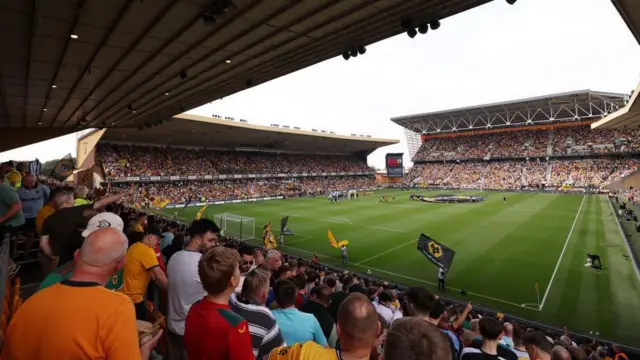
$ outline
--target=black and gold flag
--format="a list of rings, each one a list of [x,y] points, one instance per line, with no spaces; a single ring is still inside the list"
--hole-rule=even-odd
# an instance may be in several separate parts
[[[455,255],[455,251],[449,248],[428,236],[424,234],[421,234],[418,240],[417,248],[428,260],[437,266],[449,271]]]
[[[73,159],[71,155],[72,154],[68,154],[58,161],[51,173],[50,176],[55,179],[59,181],[64,181],[72,175],[75,168]]]

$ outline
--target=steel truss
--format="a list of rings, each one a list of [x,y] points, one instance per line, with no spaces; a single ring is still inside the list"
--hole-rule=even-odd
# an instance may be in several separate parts
[[[417,135],[439,133],[454,132],[505,127],[518,127],[563,122],[569,122],[585,120],[596,120],[616,111],[624,106],[626,95],[584,91],[515,101],[474,107],[394,118],[391,120],[407,129],[406,134],[412,133]]]

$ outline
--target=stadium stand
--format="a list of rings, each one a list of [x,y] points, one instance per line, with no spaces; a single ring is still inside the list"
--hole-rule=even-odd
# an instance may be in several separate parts
[[[364,276],[346,274],[326,266],[263,249],[245,249],[236,239],[216,236],[216,226],[206,220],[180,226],[168,220],[146,216],[136,208],[139,186],[113,198],[90,190],[85,199],[101,206],[73,207],[73,193],[84,194],[83,186],[107,182],[112,191],[123,183],[146,184],[157,181],[200,184],[206,180],[221,181],[221,187],[235,187],[226,176],[231,175],[245,187],[252,175],[265,175],[266,179],[309,181],[312,190],[318,178],[331,179],[333,187],[350,180],[357,184],[365,174],[303,172],[305,167],[283,168],[278,155],[264,160],[284,172],[247,173],[244,168],[263,169],[240,155],[220,155],[230,150],[254,152],[258,138],[230,146],[224,141],[233,138],[219,133],[212,143],[223,148],[205,152],[209,163],[202,166],[186,155],[189,166],[173,165],[171,171],[188,171],[189,175],[157,175],[165,170],[128,152],[140,174],[120,165],[117,145],[139,144],[140,133],[120,129],[106,132],[104,152],[96,144],[105,131],[88,134],[78,146],[79,171],[72,176],[78,191],[49,179],[39,178],[55,192],[38,213],[66,220],[54,222],[83,244],[53,244],[42,247],[50,262],[74,246],[80,248],[79,257],[49,273],[50,285],[23,303],[20,278],[8,281],[17,269],[9,257],[16,229],[23,224],[22,202],[4,184],[4,173],[0,176],[4,205],[0,230],[0,269],[3,306],[1,323],[3,359],[25,359],[107,357],[134,359],[154,357],[152,349],[172,359],[185,358],[182,350],[229,359],[254,359],[257,328],[264,321],[274,322],[262,298],[250,296],[275,287],[269,281],[279,276],[295,276],[295,285],[276,289],[295,289],[319,310],[329,302],[342,303],[337,312],[316,322],[338,324],[341,350],[326,349],[310,342],[257,350],[269,353],[268,359],[301,359],[305,353],[318,358],[378,358],[384,347],[385,359],[407,357],[412,350],[417,358],[457,359],[457,354],[479,353],[476,337],[493,340],[483,322],[474,327],[480,317],[519,322],[519,326],[495,321],[513,341],[513,352],[523,358],[550,359],[550,343],[565,347],[574,358],[623,360],[629,358],[622,347],[498,315],[495,311],[475,309],[451,302],[443,304],[425,288],[405,289]],[[138,126],[173,149],[202,145],[207,132],[179,128],[169,133],[155,133],[152,123],[184,110],[239,91],[239,76],[248,87],[339,54],[355,23],[365,44],[405,31],[396,25],[406,14],[439,19],[484,4],[487,0],[431,1],[378,4],[353,1],[318,6],[316,2],[302,2],[284,6],[268,1],[239,2],[213,1],[201,6],[198,1],[149,2],[76,2],[58,3],[13,1],[1,11],[8,21],[8,36],[2,38],[2,48],[12,48],[2,70],[15,76],[2,93],[2,151],[93,126]],[[160,227],[166,227],[185,240],[187,250],[174,253],[170,265],[179,263],[179,257],[190,258],[176,270],[198,286],[169,294],[169,312],[164,295],[151,290],[147,296],[155,301],[130,304],[147,292],[152,269],[154,282],[166,289],[165,265],[157,249]],[[234,269],[252,263],[256,266],[254,277],[243,274],[247,290],[240,300],[267,318],[244,320],[224,306],[238,283]],[[350,172],[373,145],[353,149],[363,142],[349,142],[338,171]],[[381,306],[389,306],[395,314],[427,321],[403,321],[389,330],[389,341],[384,345],[386,323],[376,314]],[[176,39],[190,37],[194,19],[205,24],[202,36],[183,51],[164,51]],[[282,15],[290,17],[289,10],[299,14],[254,42],[255,29]],[[41,87],[47,91],[31,91],[31,76],[52,64],[60,64]],[[631,1],[621,0],[614,3],[636,37],[637,27]],[[473,158],[486,152],[477,146],[458,147],[443,143],[441,149]],[[118,271],[126,257],[129,270],[123,294],[102,290],[100,284],[112,290],[123,277]],[[44,22],[33,22],[36,14],[58,13],[58,25],[43,31]],[[74,47],[76,22],[94,28],[94,34],[80,33],[87,47]],[[474,163],[459,184],[473,184],[486,170]],[[73,84],[61,104],[51,92],[59,84]],[[59,52],[47,48],[15,45],[39,42],[44,34],[54,48],[72,49]],[[199,302],[192,316],[186,302],[206,294],[212,302]],[[127,43],[129,51],[121,55],[106,50],[114,43]],[[226,52],[240,55],[253,48],[254,56],[210,60]],[[105,155],[105,162],[114,166],[107,171],[96,159],[112,150],[116,160]],[[215,32],[217,39],[234,39],[212,49],[208,41]],[[282,43],[276,39],[291,28],[311,29],[288,36]],[[453,172],[434,168],[429,172],[448,180]],[[284,142],[273,140],[261,151],[279,149]],[[229,167],[213,163],[218,156],[233,160]],[[534,177],[539,177],[539,166],[521,167]],[[316,25],[320,11],[335,20]],[[525,135],[531,139],[534,154],[539,153],[537,135]],[[199,255],[218,241],[225,246],[212,252]],[[69,56],[75,64],[86,64],[84,71],[71,70]],[[503,172],[513,170],[518,164],[496,164]],[[107,204],[124,196],[129,206]],[[332,146],[305,145],[314,153]],[[167,30],[166,39],[149,35],[158,30]],[[511,186],[516,179],[507,178],[495,186]],[[135,222],[123,238],[119,227]],[[183,337],[173,325],[184,321]],[[294,294],[275,293],[277,302]],[[134,316],[147,320],[134,328]],[[189,73],[181,66],[171,69],[182,58]],[[171,318],[176,309],[183,311],[180,319]],[[431,324],[446,328],[447,338]],[[250,13],[253,21],[235,21]],[[482,143],[495,143],[496,139],[488,135]],[[331,162],[322,156],[315,165]],[[206,336],[206,341],[196,342],[197,335]],[[128,21],[131,14],[147,14]],[[85,81],[93,73],[100,80]],[[172,75],[161,77],[158,68]],[[146,160],[156,160],[147,150]],[[132,243],[125,256],[126,240]],[[295,162],[295,155],[281,158]],[[178,193],[171,200],[185,199]],[[220,339],[233,339],[232,346]],[[404,346],[429,343],[433,346]],[[106,210],[97,215],[90,210]],[[634,166],[618,171],[621,175]]]
[[[614,344],[545,326],[479,306],[470,307],[458,301],[441,297],[437,299],[425,288],[407,288],[365,275],[348,273],[325,264],[246,244],[229,236],[214,237],[208,229],[216,232],[216,226],[206,220],[174,224],[175,219],[141,213],[158,198],[183,206],[200,199],[236,199],[277,195],[300,196],[332,189],[370,188],[376,186],[370,171],[358,156],[363,153],[312,155],[302,162],[304,155],[201,149],[197,147],[155,147],[151,144],[124,144],[109,140],[122,134],[109,135],[109,130],[87,134],[79,139],[79,149],[87,148],[77,160],[87,168],[71,177],[77,187],[84,187],[83,183],[101,180],[103,191],[91,190],[86,198],[95,202],[107,193],[126,194],[125,203],[108,206],[102,216],[119,216],[129,242],[150,248],[149,261],[167,270],[169,285],[173,277],[194,277],[203,283],[211,281],[199,276],[197,270],[198,259],[181,260],[186,255],[204,251],[216,241],[229,250],[219,256],[232,264],[253,264],[260,275],[248,275],[249,268],[241,268],[241,276],[257,288],[264,286],[273,289],[276,283],[268,280],[284,273],[291,277],[307,302],[320,306],[300,308],[312,312],[323,330],[327,322],[344,326],[366,320],[348,316],[343,309],[327,318],[320,310],[330,302],[374,304],[371,311],[385,319],[384,307],[393,313],[392,319],[420,315],[400,305],[413,300],[423,311],[442,307],[446,311],[434,319],[424,314],[424,320],[447,329],[459,345],[443,348],[454,354],[481,346],[470,340],[483,333],[475,324],[481,318],[497,318],[506,333],[513,331],[513,352],[526,353],[526,334],[537,334],[554,343],[595,359],[613,358],[621,352],[633,358],[632,350]],[[134,312],[138,319],[145,319],[149,330],[139,329],[141,338],[151,339],[155,328],[165,329],[155,354],[170,359],[181,359],[176,353],[205,351],[192,341],[203,324],[194,324],[187,314],[189,307],[176,313],[174,301],[189,303],[203,295],[203,289],[192,294],[185,288],[168,287],[168,296],[175,300],[165,301],[166,285],[152,281],[143,291],[148,293],[144,311]],[[532,183],[540,182],[548,174],[545,162],[512,159],[496,162],[426,162],[414,168],[408,176],[428,178],[432,184],[448,184],[453,187],[474,187],[480,179],[490,188],[515,188],[523,178]],[[272,359],[281,359],[281,340],[257,345],[254,341],[264,335],[256,329],[268,323],[276,333],[281,333],[277,318],[261,318],[255,314],[269,313],[267,299],[257,297],[249,290],[243,291],[230,301],[244,301],[254,307],[244,309],[245,322],[230,315],[230,326],[249,329],[249,337],[236,343],[235,349],[255,354],[269,354]],[[568,177],[575,179],[576,186],[609,176],[620,177],[637,167],[636,159],[596,159],[552,161],[559,183]],[[17,309],[24,306],[16,281],[5,290],[5,309],[2,323],[8,333],[5,354],[12,355],[24,351],[20,342],[9,336],[27,320],[14,316]],[[172,243],[161,250],[156,239],[165,236],[163,231],[172,233],[174,239],[182,239],[188,252]],[[220,300],[230,297],[234,289],[219,284],[215,289],[207,285],[208,292]],[[308,342],[295,344],[287,351],[328,351]],[[369,353],[374,359],[380,356],[383,348],[373,333]],[[55,191],[70,186],[45,177],[38,180]],[[54,271],[59,281],[71,275],[72,262]],[[131,249],[126,255],[129,263],[143,255]],[[168,266],[155,256],[152,247],[169,259]],[[436,332],[429,334],[434,342],[448,341]],[[305,176],[324,167],[336,172]],[[37,311],[35,301],[26,301],[28,311]],[[207,334],[221,334],[222,328],[207,329]],[[212,314],[198,307],[200,317],[206,318]],[[348,334],[342,333],[336,340],[348,343]],[[391,339],[389,353],[400,351]],[[180,328],[175,321],[180,312],[184,324]],[[371,139],[367,147],[372,150],[379,140]],[[255,171],[265,176],[259,179],[249,177]],[[211,264],[214,270],[230,263]],[[300,136],[318,136],[314,134],[291,134],[293,138]],[[92,228],[86,222],[78,232]],[[363,141],[358,138],[339,142]],[[268,170],[272,163],[278,171]],[[79,193],[68,188],[67,194]],[[294,305],[288,312],[298,311]],[[617,169],[610,173],[610,165]],[[332,334],[328,329],[327,341]]]
[[[415,165],[407,180],[415,186],[482,189],[540,189],[553,190],[602,189],[635,172],[640,166],[640,131],[626,128],[592,131],[589,124],[622,107],[628,99],[628,95],[594,92],[586,90],[474,107],[394,118],[394,122],[406,127],[407,131],[419,131],[423,141],[413,158]],[[596,115],[593,109],[601,109]]]

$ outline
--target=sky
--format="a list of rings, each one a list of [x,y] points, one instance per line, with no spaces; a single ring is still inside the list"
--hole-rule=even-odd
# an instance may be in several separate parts
[[[410,161],[402,127],[389,121],[392,117],[585,89],[628,94],[640,80],[640,47],[609,0],[519,0],[513,7],[502,0],[496,1],[441,21],[441,28],[411,39],[404,34],[367,46],[366,54],[346,61],[340,56],[192,110],[187,113],[209,116],[213,114],[246,119],[251,123],[268,125],[273,123],[332,131],[341,134],[354,133],[401,140],[399,144],[378,149],[368,157],[368,164],[380,168],[384,167],[384,154],[391,152],[404,152],[406,165]],[[43,161],[75,153],[76,136],[73,134],[0,154],[0,161],[38,158]]]

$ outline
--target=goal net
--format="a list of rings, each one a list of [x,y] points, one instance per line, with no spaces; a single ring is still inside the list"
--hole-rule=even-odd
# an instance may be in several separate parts
[[[240,240],[246,240],[255,239],[255,218],[247,217],[229,213],[220,214],[214,215],[214,220],[223,232],[225,236],[232,236]]]

